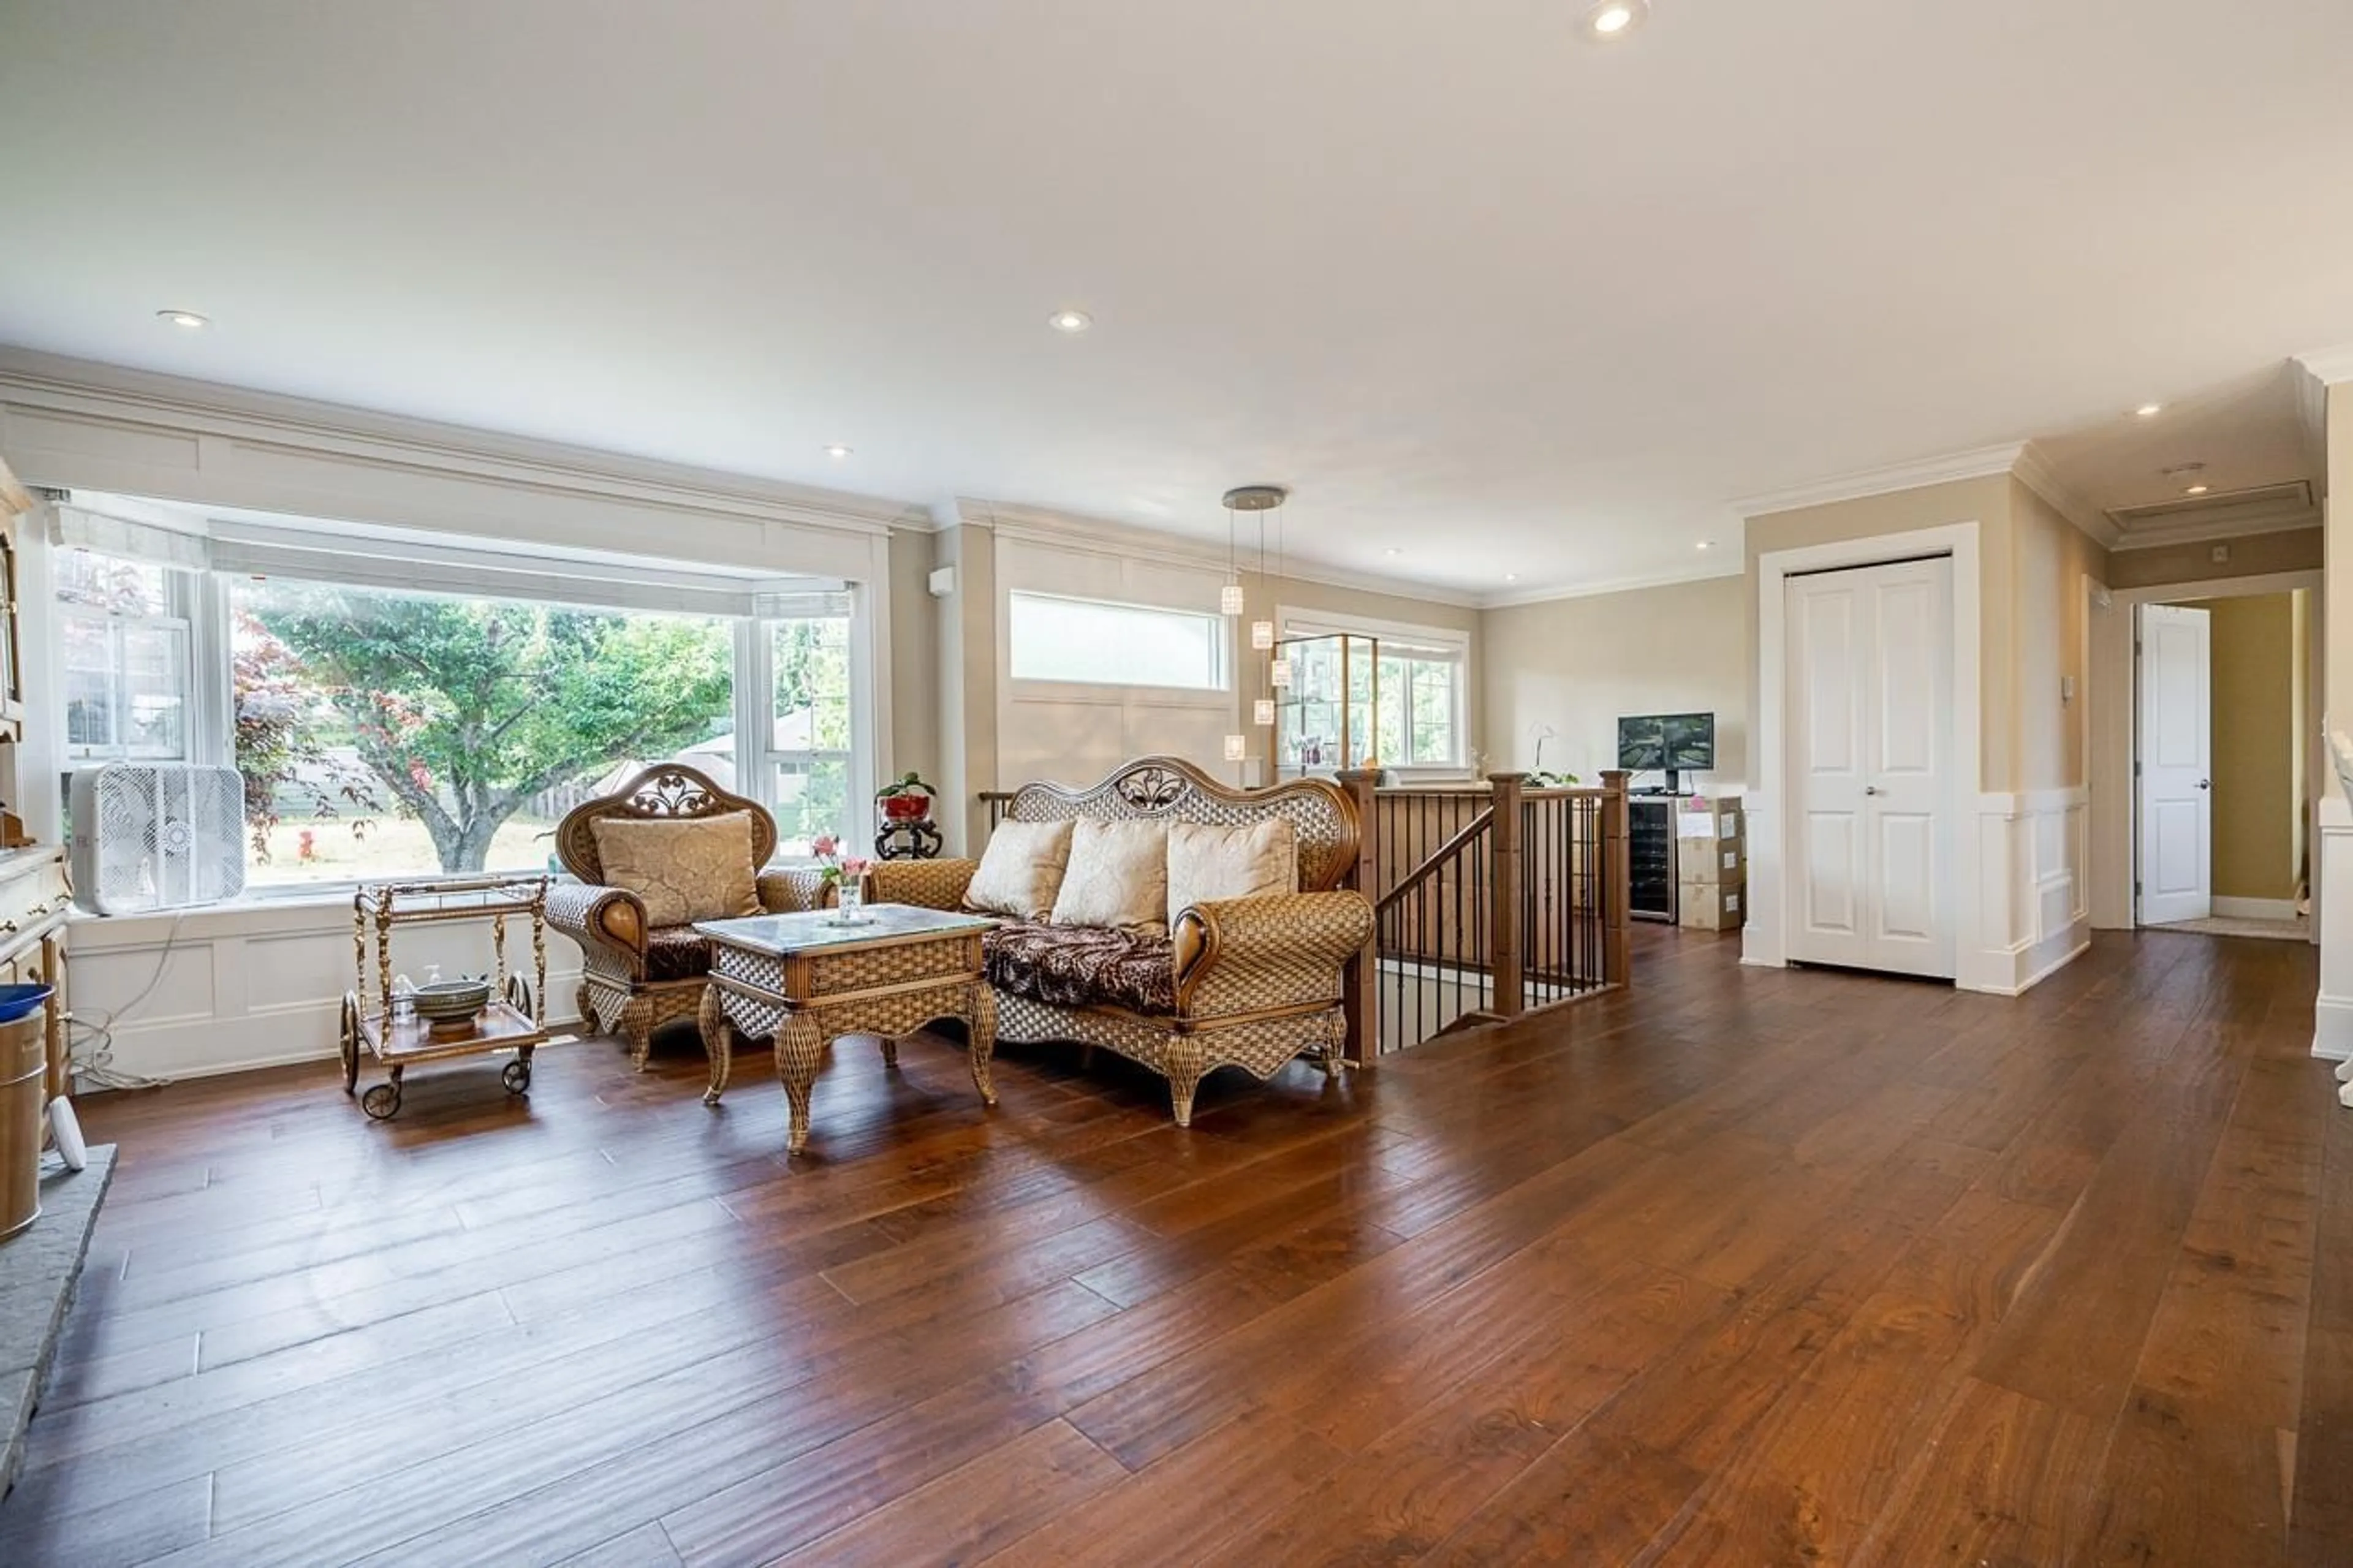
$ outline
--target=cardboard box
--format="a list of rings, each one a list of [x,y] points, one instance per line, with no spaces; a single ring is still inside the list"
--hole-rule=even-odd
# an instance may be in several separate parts
[[[1675,811],[1675,832],[1678,839],[1745,840],[1745,814],[1738,797],[1725,799],[1694,798],[1677,801]]]
[[[1683,884],[1713,887],[1746,882],[1746,842],[1738,838],[1725,839],[1684,838],[1677,841],[1676,853],[1677,879]]]
[[[1686,882],[1679,886],[1679,924],[1687,928],[1721,931],[1736,930],[1745,925],[1747,900],[1745,881],[1713,885]]]

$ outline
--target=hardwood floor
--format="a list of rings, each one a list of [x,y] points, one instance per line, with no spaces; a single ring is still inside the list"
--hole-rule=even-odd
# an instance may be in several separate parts
[[[681,1037],[639,1079],[607,1041],[543,1054],[533,1100],[511,1105],[483,1068],[419,1074],[397,1123],[366,1123],[323,1066],[85,1101],[91,1137],[121,1143],[121,1173],[17,1489],[0,1509],[0,1562],[14,1563],[1113,1563],[2316,1564],[2353,1563],[2353,1119],[2308,1051],[2316,965],[2302,944],[2155,933],[2116,937],[2017,1002],[1888,979],[1738,969],[1735,938],[1646,931],[1636,991],[1514,1027],[1451,1037],[1332,1090],[1302,1068],[1266,1089],[1215,1079],[1190,1133],[1171,1127],[1158,1082],[1111,1062],[1008,1048],[995,1113],[981,1110],[952,1043],[911,1041],[892,1074],[869,1047],[840,1050],[818,1088],[811,1153],[786,1162],[784,1099],[748,1062],[723,1110],[700,1105],[701,1058]]]

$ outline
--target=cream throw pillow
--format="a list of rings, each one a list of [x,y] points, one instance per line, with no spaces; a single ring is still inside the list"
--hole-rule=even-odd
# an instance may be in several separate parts
[[[1168,831],[1166,919],[1172,927],[1184,910],[1205,901],[1295,892],[1298,886],[1295,826],[1289,819],[1277,817],[1242,827],[1177,822]]]
[[[1168,841],[1166,825],[1157,821],[1100,821],[1082,818],[1075,826],[1068,869],[1054,902],[1051,919],[1053,924],[1122,929],[1151,936],[1166,936]]]
[[[746,812],[733,812],[696,819],[597,819],[591,826],[606,883],[636,893],[645,904],[649,926],[670,928],[700,921],[753,916],[762,912],[757,891],[752,817]]]
[[[1071,849],[1073,824],[1069,821],[1034,823],[1008,820],[996,826],[965,896],[965,908],[974,911],[998,914],[1022,921],[1043,921],[1053,908],[1063,880]]]

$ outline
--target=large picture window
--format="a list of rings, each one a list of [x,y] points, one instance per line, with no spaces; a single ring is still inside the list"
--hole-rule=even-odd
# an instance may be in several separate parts
[[[260,889],[553,868],[553,829],[567,811],[658,763],[682,763],[776,813],[782,856],[804,856],[818,835],[858,832],[852,598],[833,583],[679,572],[617,573],[609,561],[534,555],[512,568],[485,552],[422,545],[337,552],[335,534],[277,531],[265,539],[165,533],[81,514],[75,524],[99,544],[51,552],[56,658],[66,697],[60,738],[69,769],[122,758],[233,763],[244,777],[249,886]]]
[[[564,813],[654,761],[681,760],[733,783],[733,635],[727,621],[272,581],[236,583],[230,590],[237,765],[245,775],[253,846],[249,879],[261,883],[537,868],[548,863],[550,833]]]

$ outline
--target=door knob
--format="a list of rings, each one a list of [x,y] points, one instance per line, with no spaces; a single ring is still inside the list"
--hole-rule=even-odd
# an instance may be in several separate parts
[[[1865,785],[1862,792],[1867,796],[1876,796],[1883,792],[1875,785]]]
[[[2202,778],[2198,783],[2197,787],[2201,790],[2207,790],[2211,788],[2211,780]]]

